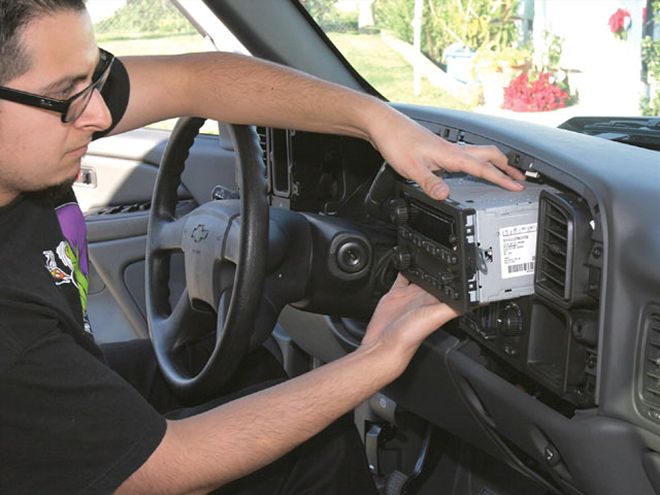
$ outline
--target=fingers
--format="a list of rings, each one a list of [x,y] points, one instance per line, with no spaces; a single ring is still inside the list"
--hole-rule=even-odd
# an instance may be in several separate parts
[[[426,194],[432,198],[438,200],[443,200],[447,198],[449,194],[449,189],[446,183],[443,181],[441,177],[435,174],[430,169],[424,169],[422,172],[422,179],[418,182]]]
[[[494,166],[512,178],[521,181],[525,180],[525,175],[518,169],[510,165],[509,165],[507,157],[495,146],[481,146],[465,145],[462,149],[471,155]]]
[[[525,187],[515,180],[524,180],[524,175],[517,169],[509,165],[506,156],[494,146],[462,146],[458,149],[464,156],[464,160],[459,160],[460,170],[476,177],[482,178],[511,191],[519,191]]]
[[[413,347],[417,347],[424,339],[451,320],[459,316],[459,313],[446,304],[437,302],[422,306],[410,312],[403,318],[394,324],[400,328],[396,329],[403,334],[402,335]]]
[[[525,187],[519,182],[525,180],[524,174],[518,169],[508,164],[507,158],[496,146],[486,146],[468,145],[462,146],[447,143],[449,147],[440,159],[430,160],[422,160],[422,164],[417,167],[414,179],[429,197],[438,200],[445,200],[449,194],[449,188],[437,172],[442,171],[443,167],[449,171],[462,172],[481,178],[511,191],[521,191]]]
[[[435,304],[429,305],[422,307],[416,315],[419,320],[423,322],[428,329],[435,330],[460,314],[457,311],[444,303],[437,303]]]
[[[504,172],[494,166],[488,162],[477,160],[472,157],[467,157],[459,170],[476,177],[482,178],[501,187],[511,191],[521,191],[525,187],[515,180],[524,180],[524,175],[519,171],[513,167],[507,165]],[[437,200],[443,200],[448,197],[450,191],[448,185],[438,176],[432,173],[432,171],[426,169],[421,172],[421,179],[417,181],[428,196]],[[503,172],[509,173],[508,176]]]
[[[520,191],[524,189],[523,185],[493,166],[488,164],[475,164],[467,168],[467,173],[484,179],[499,186],[511,191]]]
[[[392,286],[392,288],[401,288],[410,285],[410,283],[406,277],[401,273],[399,273],[396,278]]]

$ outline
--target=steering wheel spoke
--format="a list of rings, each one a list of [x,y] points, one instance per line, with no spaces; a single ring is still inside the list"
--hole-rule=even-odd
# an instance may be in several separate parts
[[[162,315],[158,325],[158,331],[162,332],[160,336],[168,349],[174,349],[180,346],[178,328],[184,327],[187,323],[192,310],[189,301],[187,290],[184,290],[178,299],[170,313]]]
[[[182,218],[175,219],[168,222],[164,221],[159,225],[157,229],[151,231],[150,233],[152,244],[152,248],[156,251],[177,251],[182,249],[184,231],[187,220],[187,216]]]

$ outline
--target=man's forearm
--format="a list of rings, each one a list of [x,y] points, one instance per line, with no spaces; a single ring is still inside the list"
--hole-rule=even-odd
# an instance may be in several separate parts
[[[124,59],[131,81],[130,99],[126,113],[112,133],[118,133],[164,119],[181,116],[199,116],[236,124],[257,124],[267,126],[346,135],[369,140],[400,175],[415,181],[434,199],[445,199],[448,189],[433,170],[461,171],[486,179],[511,190],[519,190],[523,187],[515,181],[525,179],[521,172],[508,164],[506,156],[494,147],[459,147],[442,139],[377,98],[311,76],[288,68],[260,60],[228,53],[207,53],[165,57],[141,57]]]
[[[392,353],[384,352],[377,345],[370,348],[363,348],[339,360],[277,386],[243,398],[197,416],[169,423],[164,439],[145,465],[123,484],[119,493],[179,493],[204,492],[247,474],[275,460],[324,428],[391,381],[402,371],[404,363],[393,362]]]
[[[341,134],[364,138],[371,119],[395,113],[380,100],[335,84],[327,82],[303,73],[258,59],[227,53],[205,53],[182,56],[125,58],[131,79],[131,109],[116,132],[143,125],[152,121],[184,115],[199,116],[232,123],[255,124]],[[166,74],[169,79],[167,85],[161,84]]]

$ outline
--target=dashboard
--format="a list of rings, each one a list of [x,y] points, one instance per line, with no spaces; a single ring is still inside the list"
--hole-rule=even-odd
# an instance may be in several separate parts
[[[452,191],[447,202],[432,202],[413,184],[395,175],[369,145],[349,138],[264,128],[258,129],[269,174],[269,195],[272,206],[304,213],[330,247],[318,250],[308,297],[292,307],[330,316],[322,320],[329,333],[347,352],[357,346],[369,313],[399,271],[463,313],[461,317],[427,339],[404,375],[383,392],[393,402],[500,459],[554,493],[660,493],[660,231],[657,227],[660,169],[658,153],[564,130],[539,127],[499,118],[401,104],[398,109],[450,142],[496,145],[528,176],[525,193],[510,193],[458,174],[445,177]],[[311,338],[304,329],[286,329],[310,354],[329,361],[327,340]]]

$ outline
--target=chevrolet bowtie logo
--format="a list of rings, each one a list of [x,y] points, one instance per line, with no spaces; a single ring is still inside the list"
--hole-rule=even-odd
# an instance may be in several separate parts
[[[208,237],[209,231],[206,229],[204,224],[198,224],[193,230],[191,234],[191,237],[195,243],[198,243],[204,240]]]

